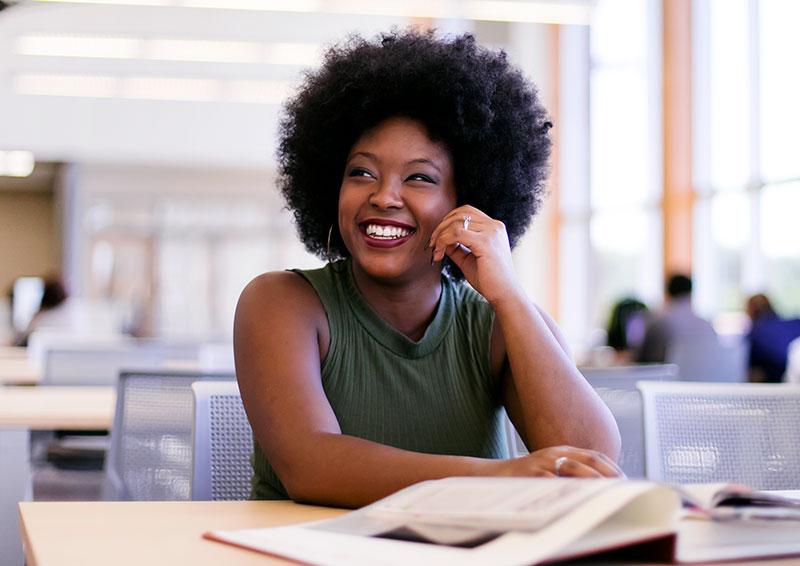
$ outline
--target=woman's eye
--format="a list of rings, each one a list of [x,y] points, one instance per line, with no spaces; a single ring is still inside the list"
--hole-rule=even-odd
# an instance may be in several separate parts
[[[350,170],[348,174],[349,177],[374,177],[371,172],[365,169],[356,167]]]
[[[414,181],[422,181],[428,183],[435,184],[435,180],[425,174],[417,173],[409,176],[407,180]]]

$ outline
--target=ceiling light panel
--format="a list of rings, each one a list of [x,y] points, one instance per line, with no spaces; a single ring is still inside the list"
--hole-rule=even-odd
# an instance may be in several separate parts
[[[282,104],[291,94],[296,85],[290,81],[272,80],[227,80],[172,77],[140,76],[117,77],[59,74],[27,74],[16,75],[13,82],[15,92],[20,95],[77,97],[88,98],[119,98],[133,100],[177,101],[198,102],[222,102],[273,105]]]
[[[551,0],[528,1],[524,0],[453,0],[436,2],[428,0],[37,0],[44,2],[118,4],[237,10],[308,13],[346,14],[359,16],[393,16],[410,18],[457,19],[579,25],[588,25],[594,1],[590,0],[575,0],[571,1]]]
[[[225,100],[230,102],[275,105],[281,104],[290,96],[293,91],[293,83],[286,81],[248,80],[232,80],[227,83],[227,89],[225,95]]]
[[[0,151],[0,175],[4,176],[19,177],[28,177],[33,171],[35,167],[35,160],[32,152],[16,150],[14,151]]]
[[[15,93],[23,95],[59,96],[97,98],[111,98],[117,95],[119,78],[111,76],[42,74],[26,73],[15,76],[13,82]]]
[[[211,102],[220,100],[221,90],[220,81],[211,79],[194,79],[154,77],[130,77],[122,79],[121,97],[135,99],[178,101]]]
[[[54,35],[36,35],[24,35],[16,39],[15,52],[19,55],[65,57],[79,57],[129,59],[139,57],[141,52],[141,40],[132,38],[118,37]]]
[[[164,39],[148,40],[143,58],[158,60],[231,63],[256,64],[262,62],[262,52],[264,48],[262,44],[250,42]]]
[[[31,56],[154,60],[161,61],[283,65],[298,66],[312,66],[319,63],[320,46],[314,43],[224,41],[220,40],[192,40],[165,38],[151,39],[128,37],[117,37],[33,34],[29,34],[17,38],[14,50],[17,54]]]

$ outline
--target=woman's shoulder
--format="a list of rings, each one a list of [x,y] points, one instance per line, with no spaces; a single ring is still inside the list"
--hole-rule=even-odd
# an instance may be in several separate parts
[[[324,316],[324,310],[314,289],[304,277],[297,273],[289,271],[275,271],[261,274],[250,281],[241,294],[237,308],[237,314],[251,313],[262,319],[275,320],[275,318],[306,318],[313,321],[318,316]]]

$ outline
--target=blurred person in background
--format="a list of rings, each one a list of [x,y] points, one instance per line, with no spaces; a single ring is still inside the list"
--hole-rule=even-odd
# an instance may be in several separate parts
[[[683,343],[705,343],[717,345],[718,341],[716,333],[708,321],[700,317],[693,311],[691,303],[692,293],[692,279],[686,274],[675,274],[668,278],[665,289],[666,293],[666,303],[660,312],[654,315],[647,325],[642,343],[635,356],[635,361],[642,363],[663,363],[667,361],[668,353],[677,345]]]
[[[74,317],[68,300],[69,296],[65,286],[60,277],[54,276],[49,276],[44,279],[43,290],[40,305],[27,327],[16,339],[16,346],[26,346],[31,333],[42,328],[70,329],[74,326]]]
[[[748,377],[751,382],[765,382],[772,383],[781,382],[786,371],[789,347],[790,343],[800,336],[800,319],[783,319],[775,311],[770,300],[765,294],[760,293],[750,297],[746,304],[746,311],[751,321],[751,328],[746,337],[750,347],[748,363]]]
[[[626,297],[621,299],[613,306],[607,328],[607,345],[615,351],[615,363],[622,364],[630,362],[643,340],[649,312],[647,306],[641,301],[632,297]]]

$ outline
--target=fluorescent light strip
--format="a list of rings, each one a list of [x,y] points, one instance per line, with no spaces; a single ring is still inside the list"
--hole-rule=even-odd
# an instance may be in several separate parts
[[[263,49],[262,44],[251,42],[216,41],[165,39],[154,39],[146,42],[146,50],[143,58],[159,60],[257,64],[261,62],[261,53]]]
[[[391,16],[411,18],[456,19],[578,25],[589,25],[593,3],[589,0],[576,0],[572,2],[539,1],[533,2],[506,0],[466,0],[462,2],[447,2],[382,0],[188,0],[72,0],[36,0],[42,2],[124,4],[133,5],[167,5],[192,8],[307,13],[315,12],[338,14],[377,16]]]
[[[525,2],[494,0],[473,0],[465,3],[465,14],[468,19],[487,21],[523,22],[532,22],[548,24],[581,25],[589,25],[591,21],[592,10],[591,5],[572,3]]]
[[[61,35],[32,34],[19,37],[16,42],[15,52],[22,55],[36,56],[154,60],[169,61],[311,66],[318,65],[320,58],[320,46],[310,43],[269,43],[230,41],[164,39],[147,39],[127,37],[109,37],[85,35]]]
[[[327,11],[327,2],[323,2],[318,0],[176,0],[175,4],[183,7],[258,11],[295,12],[309,13],[314,12]]]
[[[286,81],[254,80],[230,80],[200,79],[169,77],[151,77],[141,76],[131,77],[37,74],[23,74],[15,76],[13,81],[15,92],[20,95],[77,97],[84,98],[117,98],[135,100],[184,101],[193,102],[224,102],[275,105],[283,103],[292,91],[292,84]]]
[[[22,55],[69,57],[82,57],[128,59],[136,58],[141,50],[141,41],[133,38],[92,36],[33,35],[26,35],[18,38],[16,42],[15,52]]]
[[[28,177],[33,171],[35,167],[35,161],[33,153],[29,151],[14,150],[16,151],[0,151],[0,176],[20,177]]]
[[[118,5],[151,6],[173,6],[177,3],[172,0],[34,0],[41,3],[66,3],[89,4]]]
[[[278,81],[238,80],[233,80],[228,82],[225,100],[230,102],[275,105],[281,104],[292,94],[293,86],[290,82]]]
[[[131,77],[122,79],[121,98],[133,99],[179,101],[212,102],[220,101],[220,81],[209,79],[193,79],[150,77]]]
[[[111,98],[115,96],[118,90],[118,78],[110,76],[69,75],[49,74],[20,74],[13,78],[14,89],[16,93],[26,95],[55,96],[98,98]]]

